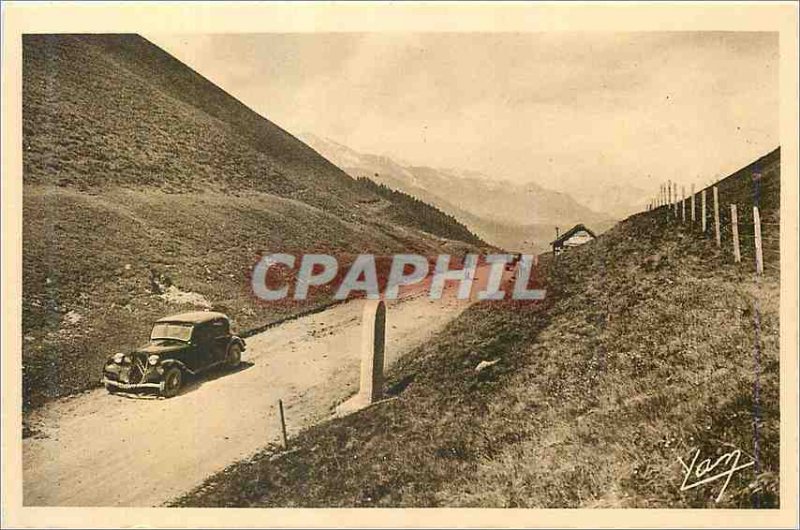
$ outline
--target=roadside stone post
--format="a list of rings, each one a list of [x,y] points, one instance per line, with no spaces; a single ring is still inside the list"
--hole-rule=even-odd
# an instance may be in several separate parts
[[[695,200],[696,195],[695,190],[695,186],[693,183],[691,186],[691,220],[693,224],[696,220],[696,207]]]
[[[361,359],[359,393],[337,407],[336,411],[338,415],[345,415],[367,407],[383,398],[385,337],[386,323],[386,310],[385,303],[381,300],[367,300],[362,313],[361,346]]]
[[[383,376],[385,343],[385,326],[386,314],[385,303],[380,300],[368,300],[364,308],[362,320],[362,327],[361,350],[362,354],[360,386],[360,393],[369,399],[370,404],[382,398],[384,377]]]

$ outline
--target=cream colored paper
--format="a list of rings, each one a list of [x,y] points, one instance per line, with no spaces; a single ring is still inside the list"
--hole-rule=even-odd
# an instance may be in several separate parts
[[[2,521],[4,526],[103,527],[335,527],[511,527],[565,526],[574,527],[753,527],[794,526],[797,520],[797,381],[797,252],[798,154],[797,150],[798,102],[797,5],[790,3],[683,3],[665,4],[589,3],[539,4],[509,3],[276,3],[157,3],[134,2],[119,4],[64,3],[56,4],[3,3],[2,94],[2,452]],[[139,33],[398,32],[689,31],[774,31],[780,34],[780,92],[782,181],[781,298],[781,508],[777,510],[601,510],[435,509],[241,509],[95,508],[34,508],[22,506],[21,471],[21,203],[21,33]]]

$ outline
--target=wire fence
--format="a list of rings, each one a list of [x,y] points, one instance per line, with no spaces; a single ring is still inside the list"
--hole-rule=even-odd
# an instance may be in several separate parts
[[[685,196],[683,186],[679,196],[677,184],[667,183],[662,186],[658,195],[651,202],[647,210],[658,211],[658,215],[665,215],[677,225],[706,237],[714,244],[719,230],[719,246],[724,259],[736,262],[734,235],[738,236],[739,255],[742,266],[748,266],[760,273],[779,275],[780,271],[780,162],[779,153],[773,153],[728,177],[694,193],[694,201],[691,192]],[[732,204],[736,204],[736,233],[733,228]],[[704,233],[702,228],[704,216],[706,222]],[[705,191],[705,210],[703,198]]]

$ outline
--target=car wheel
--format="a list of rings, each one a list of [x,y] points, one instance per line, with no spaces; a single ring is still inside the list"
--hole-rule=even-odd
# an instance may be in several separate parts
[[[234,368],[238,367],[241,362],[241,348],[239,344],[233,343],[229,348],[226,362],[229,368]]]
[[[161,395],[167,398],[174,397],[180,390],[182,383],[182,378],[183,374],[180,368],[176,367],[170,367],[165,373],[163,377],[163,390],[161,391]]]
[[[112,394],[116,394],[119,390],[117,386],[109,384],[105,384],[104,386],[108,393]]]

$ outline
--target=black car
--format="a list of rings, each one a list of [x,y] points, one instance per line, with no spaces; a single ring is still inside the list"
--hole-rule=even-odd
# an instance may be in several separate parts
[[[163,397],[174,397],[181,388],[185,374],[197,374],[217,366],[237,367],[246,344],[242,338],[231,334],[229,317],[219,312],[190,312],[162,318],[155,322],[151,332],[150,342],[130,353],[116,353],[109,356],[104,366],[102,382],[108,391],[113,393],[120,390],[157,389]]]

